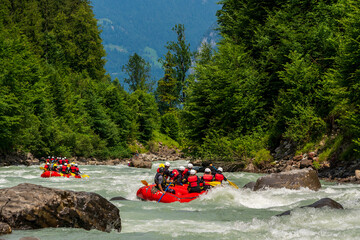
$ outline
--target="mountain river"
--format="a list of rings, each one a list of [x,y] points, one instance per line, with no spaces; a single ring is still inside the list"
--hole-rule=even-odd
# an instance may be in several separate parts
[[[252,239],[260,240],[265,239],[313,239],[360,239],[360,185],[346,184],[341,185],[334,183],[322,182],[322,188],[317,192],[306,189],[297,190],[277,189],[266,190],[254,192],[240,187],[251,181],[255,181],[262,175],[240,172],[223,174],[230,180],[239,186],[238,190],[228,186],[213,189],[207,194],[189,203],[175,203],[167,204],[163,203],[139,201],[136,197],[136,190],[142,186],[142,178],[152,184],[156,169],[161,162],[154,162],[152,169],[143,169],[131,168],[123,165],[111,166],[79,166],[82,173],[90,175],[89,179],[61,178],[41,178],[39,166],[13,166],[0,168],[0,188],[10,187],[26,182],[50,187],[70,190],[95,192],[108,199],[117,196],[122,196],[131,201],[116,201],[112,202],[120,209],[122,228],[121,234],[115,231],[108,233],[95,230],[87,231],[82,229],[62,228],[51,228],[35,230],[14,230],[12,234],[0,236],[0,239],[19,239],[23,237],[36,237],[43,240],[47,239],[56,240],[84,239],[88,240],[107,239],[157,239]],[[298,207],[310,204],[324,197],[329,197],[343,205],[344,210],[325,208],[321,209],[305,208],[299,209]],[[274,215],[296,208],[289,216],[278,217]],[[176,168],[187,163],[184,161],[171,162],[171,168]]]

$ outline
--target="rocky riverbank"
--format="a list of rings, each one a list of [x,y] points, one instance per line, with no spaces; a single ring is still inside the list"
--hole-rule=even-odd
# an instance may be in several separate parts
[[[317,170],[320,178],[327,181],[345,182],[360,183],[360,161],[345,162],[327,161],[319,163],[319,153],[316,151],[296,155],[292,153],[290,145],[285,143],[275,150],[273,161],[265,162],[258,164],[254,164],[250,159],[248,162],[240,161],[225,162],[186,158],[179,148],[170,148],[159,142],[156,151],[145,153],[136,154],[131,158],[102,160],[95,158],[86,158],[82,157],[74,158],[69,158],[70,162],[74,161],[81,165],[117,165],[121,164],[139,168],[151,168],[153,161],[166,161],[187,160],[195,165],[200,172],[211,163],[217,167],[222,167],[227,172],[235,172],[242,171],[254,173],[276,173],[283,172],[311,167]],[[1,156],[0,157],[0,166],[19,165],[38,165],[46,160],[34,158],[30,153],[15,153]]]

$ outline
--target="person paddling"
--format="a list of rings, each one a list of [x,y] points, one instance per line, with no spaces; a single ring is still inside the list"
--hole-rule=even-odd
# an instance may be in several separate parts
[[[158,190],[160,190],[163,195],[165,192],[164,190],[166,186],[166,179],[164,177],[164,168],[162,167],[160,167],[157,172],[154,178],[155,186]],[[173,193],[174,191],[175,190],[169,189],[168,192]]]
[[[165,179],[167,179],[171,177],[172,177],[172,172],[171,174],[169,167],[170,169],[170,164],[169,162],[165,162],[164,175]]]
[[[44,167],[44,171],[49,171],[50,169],[50,164],[48,163],[46,163]]]
[[[201,180],[196,174],[196,172],[193,168],[191,171],[190,169],[190,174],[188,178],[187,179],[189,185],[188,188],[189,193],[200,193],[203,189],[202,185],[203,185]]]
[[[213,181],[214,177],[211,173],[211,172],[210,168],[206,168],[204,172],[204,176],[203,174],[202,179],[204,183],[204,189],[206,190],[210,188],[212,186],[208,184],[210,183],[209,182]]]
[[[188,163],[188,167],[184,170],[183,175],[183,183],[185,183],[189,180],[187,180],[190,174],[191,169],[192,171],[193,165],[194,164]]]
[[[179,169],[175,169],[172,171],[172,175],[171,179],[173,180],[174,184],[179,185],[183,185],[182,183],[183,173],[184,169],[185,171],[185,167],[181,165]]]
[[[223,170],[220,166],[217,170],[218,170],[214,177],[214,181],[217,181],[222,182],[223,180],[228,181],[226,177],[222,174]]]

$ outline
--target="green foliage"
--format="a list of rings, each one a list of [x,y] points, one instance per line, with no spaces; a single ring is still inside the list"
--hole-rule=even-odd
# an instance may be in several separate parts
[[[160,117],[162,118],[160,120],[161,124],[160,127],[160,132],[166,135],[175,140],[178,140],[179,136],[180,127],[179,126],[179,121],[176,113],[174,112],[169,112]]]
[[[185,32],[185,28],[183,24],[176,24],[172,30],[177,34],[177,41],[172,41],[168,43],[166,47],[172,54],[172,61],[174,65],[173,70],[174,68],[174,76],[176,80],[176,92],[178,100],[182,104],[185,100],[185,91],[187,86],[186,81],[186,75],[191,65],[191,58],[190,45],[186,41]],[[165,59],[165,61],[170,62],[169,60]],[[165,56],[168,57],[169,55]]]
[[[270,162],[274,159],[273,158],[271,155],[269,150],[263,148],[256,152],[256,153],[253,160],[253,164],[256,166],[260,166],[265,163]]]
[[[153,136],[153,142],[159,143],[160,142],[164,145],[170,147],[170,148],[177,147],[175,148],[180,148],[180,144],[176,141],[168,136],[158,131],[154,131]]]
[[[127,76],[128,77],[124,79],[125,83],[129,84],[129,87],[131,91],[141,90],[143,91],[147,91],[147,92],[151,91],[151,85],[149,82],[150,74],[149,76],[150,70],[150,64],[137,54],[135,53],[135,54],[130,56],[129,59],[128,63],[124,66],[123,65],[122,69],[126,74]]]
[[[159,118],[158,107],[156,103],[155,99],[153,95],[140,90],[137,90],[131,94],[130,99],[135,120],[136,126],[136,130],[137,134],[136,138],[142,142],[146,142],[151,139],[152,139],[154,131],[158,126]]]

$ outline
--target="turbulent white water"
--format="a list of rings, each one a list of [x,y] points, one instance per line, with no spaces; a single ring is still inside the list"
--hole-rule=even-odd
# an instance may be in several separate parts
[[[207,194],[189,203],[174,203],[168,204],[152,202],[144,202],[136,199],[136,190],[142,186],[141,179],[152,182],[158,163],[154,163],[152,169],[136,169],[121,165],[117,166],[81,166],[81,171],[89,175],[90,179],[60,178],[52,178],[46,179],[40,178],[41,171],[38,166],[25,167],[21,166],[4,167],[0,168],[0,188],[10,187],[25,182],[51,187],[79,191],[89,191],[98,193],[108,199],[117,196],[125,197],[131,201],[117,201],[113,202],[120,210],[122,222],[122,232],[104,233],[96,230],[88,231],[80,229],[62,228],[54,228],[24,231],[15,231],[11,234],[0,236],[0,239],[17,239],[27,236],[37,237],[41,239],[101,239],[234,239],[327,239],[360,239],[360,186],[351,184],[341,185],[322,182],[322,189],[316,192],[308,189],[295,190],[275,189],[255,192],[245,189],[237,190],[228,186],[214,189]],[[297,208],[312,203],[324,197],[329,197],[343,205],[346,210],[329,209]],[[251,181],[255,181],[260,175],[245,173],[224,173],[228,178],[240,187]],[[276,217],[274,215],[296,208],[290,216]],[[172,163],[172,167],[178,167],[185,164],[185,160]]]

